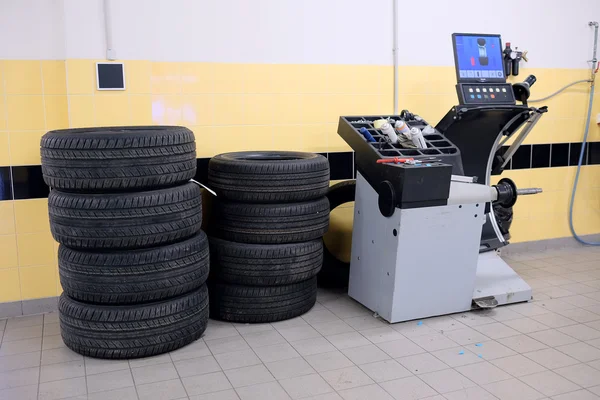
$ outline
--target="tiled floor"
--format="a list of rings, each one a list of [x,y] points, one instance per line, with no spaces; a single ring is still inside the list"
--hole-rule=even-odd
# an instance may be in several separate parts
[[[582,248],[515,255],[506,259],[534,288],[534,302],[502,307],[489,311],[480,311],[391,325],[373,317],[372,313],[344,295],[328,291],[320,291],[317,305],[303,317],[273,324],[241,325],[211,321],[203,338],[183,349],[153,358],[127,361],[107,361],[84,358],[65,348],[60,340],[56,313],[0,321],[0,400],[57,399],[117,400],[140,399],[247,400],[311,399],[326,400],[411,400],[415,399],[446,400],[531,400],[535,399],[578,400],[600,399],[600,248]]]

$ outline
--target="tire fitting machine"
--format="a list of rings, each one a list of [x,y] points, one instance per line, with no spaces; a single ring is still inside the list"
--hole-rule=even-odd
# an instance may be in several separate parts
[[[421,118],[405,110],[398,116],[391,115],[339,117],[338,134],[354,149],[357,175],[349,286],[349,295],[391,323],[466,311],[474,307],[487,308],[505,304],[529,301],[532,295],[531,288],[499,257],[498,249],[508,244],[508,229],[497,222],[494,210],[499,207],[510,209],[519,195],[538,194],[542,189],[518,189],[510,179],[504,178],[496,185],[490,185],[491,173],[500,174],[524,139],[547,109],[528,107],[520,84],[506,83],[502,66],[501,41],[499,35],[453,34],[458,83],[459,105],[453,107],[432,131],[431,127],[424,136],[427,147],[422,149],[407,149],[391,143],[382,131],[374,127],[373,122],[382,119],[404,120],[409,127],[423,129],[429,124]],[[477,39],[486,38],[488,63],[472,73],[469,51],[477,53]],[[381,161],[395,157],[415,160],[409,163]],[[501,145],[515,134],[515,139],[510,147],[503,152]],[[516,105],[515,93],[519,94],[522,105]],[[471,97],[472,93],[485,93],[486,97]],[[470,62],[466,68],[460,61],[463,57]],[[365,129],[372,137],[366,141]]]

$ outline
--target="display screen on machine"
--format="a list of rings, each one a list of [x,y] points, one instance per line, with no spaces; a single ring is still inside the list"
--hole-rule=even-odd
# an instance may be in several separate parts
[[[505,82],[505,76],[503,66],[503,62],[502,43],[500,35],[469,34],[455,33],[453,36],[453,41],[455,61],[458,82]]]

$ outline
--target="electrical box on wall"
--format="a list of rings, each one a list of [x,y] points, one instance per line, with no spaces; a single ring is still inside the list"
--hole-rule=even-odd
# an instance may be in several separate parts
[[[125,90],[125,80],[124,63],[106,63],[98,62],[96,64],[97,86],[97,90]]]

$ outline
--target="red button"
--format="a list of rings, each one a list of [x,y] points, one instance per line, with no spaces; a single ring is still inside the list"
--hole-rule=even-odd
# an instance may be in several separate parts
[[[495,98],[495,95],[493,94],[489,95],[492,97],[490,98]]]

